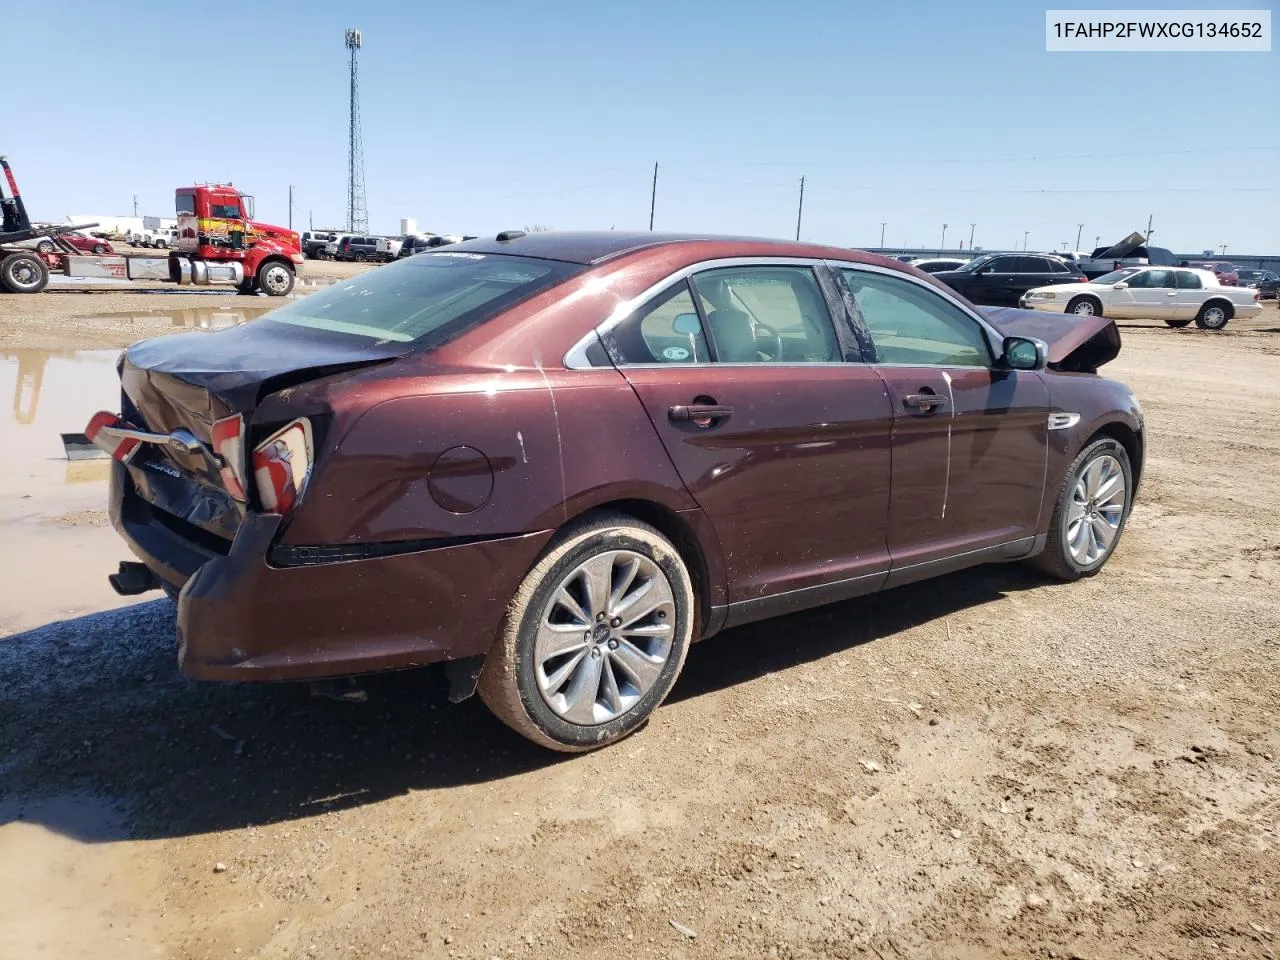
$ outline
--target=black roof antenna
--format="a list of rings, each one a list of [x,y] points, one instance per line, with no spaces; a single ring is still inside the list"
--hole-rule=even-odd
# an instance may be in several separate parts
[[[526,235],[525,231],[519,230],[508,230],[497,233],[496,240],[499,242],[504,242],[520,238]]]

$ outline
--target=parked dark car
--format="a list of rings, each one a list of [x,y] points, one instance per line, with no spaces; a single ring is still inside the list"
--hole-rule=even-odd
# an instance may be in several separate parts
[[[1052,255],[1022,253],[1018,254],[994,254],[977,257],[956,270],[933,273],[936,279],[946,284],[976,304],[1004,306],[1017,306],[1022,296],[1030,289],[1051,284],[1087,281],[1085,275],[1072,264]]]
[[[1276,299],[1280,297],[1277,290],[1280,279],[1274,271],[1259,271],[1264,275],[1250,284],[1257,289],[1259,299]]]
[[[335,240],[337,235],[333,232],[307,231],[301,234],[301,244],[304,257],[311,259],[322,259],[327,245]]]
[[[365,236],[352,236],[348,235],[340,238],[338,242],[334,260],[347,262],[356,261],[377,260],[382,256],[378,251],[377,238]]]
[[[455,242],[454,238],[445,236],[435,235],[426,236],[418,235],[410,235],[405,237],[397,256],[403,258]]]
[[[941,283],[886,257],[812,244],[657,234],[542,232],[468,242],[402,259],[220,332],[157,337],[131,346],[120,361],[121,413],[96,414],[86,432],[112,455],[109,517],[141,563],[124,563],[112,582],[126,594],[161,586],[177,598],[178,662],[191,677],[232,681],[322,678],[446,661],[455,700],[475,691],[512,728],[553,750],[582,751],[616,741],[641,725],[673,687],[690,643],[728,627],[889,588],[989,561],[1030,560],[1064,581],[1096,574],[1116,547],[1141,478],[1145,447],[1142,411],[1128,387],[1093,374],[1120,351],[1112,320],[974,307]]]

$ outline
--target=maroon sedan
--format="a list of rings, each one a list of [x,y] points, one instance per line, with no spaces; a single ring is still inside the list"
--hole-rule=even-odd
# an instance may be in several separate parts
[[[506,723],[542,745],[569,752],[601,746],[634,731],[671,690],[691,642],[739,624],[897,586],[988,561],[1030,560],[1065,581],[1097,573],[1116,547],[1138,485],[1145,450],[1142,411],[1128,387],[1094,375],[1120,348],[1111,320],[974,307],[928,275],[883,257],[837,248],[769,241],[646,234],[511,233],[413,256],[301,299],[243,327],[141,341],[121,357],[122,411],[96,415],[87,432],[113,456],[110,517],[141,563],[125,562],[111,580],[125,594],[160,586],[176,597],[180,667],[193,677],[241,681],[322,678],[447,661],[455,700],[476,690]]]

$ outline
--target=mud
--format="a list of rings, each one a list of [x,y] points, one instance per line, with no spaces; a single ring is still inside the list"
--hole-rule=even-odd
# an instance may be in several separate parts
[[[453,707],[432,670],[372,679],[364,705],[312,698],[305,686],[197,685],[176,673],[169,601],[116,599],[103,579],[124,554],[110,528],[92,521],[106,491],[94,461],[60,462],[57,436],[115,398],[110,363],[134,328],[97,326],[88,355],[42,341],[56,323],[38,324],[32,342],[0,340],[0,397],[16,396],[27,420],[0,412],[0,814],[0,957],[608,957],[879,958],[1276,956],[1280,934],[1280,732],[1280,424],[1280,317],[1271,303],[1262,317],[1217,334],[1126,323],[1122,355],[1106,372],[1132,384],[1146,409],[1152,445],[1141,497],[1118,552],[1101,576],[1075,585],[1050,584],[1021,566],[992,566],[727,633],[693,648],[671,699],[640,734],[604,752],[564,759],[517,739],[473,700]],[[18,376],[18,349],[50,348],[37,389]],[[0,332],[16,329],[9,297],[0,301]]]

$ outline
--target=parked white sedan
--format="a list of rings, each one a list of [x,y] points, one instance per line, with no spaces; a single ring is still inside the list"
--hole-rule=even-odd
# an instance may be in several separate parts
[[[1101,315],[1112,319],[1135,318],[1160,319],[1172,327],[1185,327],[1193,321],[1202,329],[1222,329],[1232,317],[1252,317],[1262,312],[1254,289],[1221,286],[1213,272],[1199,269],[1150,266],[1133,266],[1114,271],[1085,284],[1046,286],[1030,289],[1020,300],[1020,306],[1026,309],[1091,316]]]

